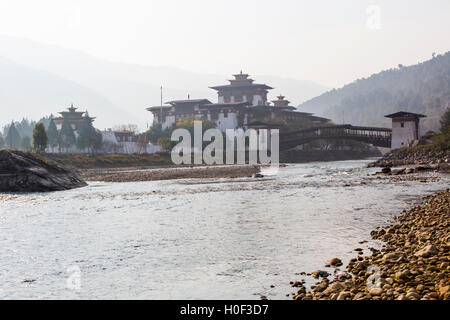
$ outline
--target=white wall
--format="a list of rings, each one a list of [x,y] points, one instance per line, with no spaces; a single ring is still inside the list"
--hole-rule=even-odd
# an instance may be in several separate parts
[[[224,113],[219,113],[218,115],[218,119],[216,122],[217,128],[222,131],[224,131],[227,129],[233,129],[237,128],[238,124],[237,115],[236,113],[229,113],[231,112],[227,113],[227,117],[224,116]]]
[[[171,126],[176,123],[175,116],[176,115],[172,115],[170,116],[166,116],[164,123],[162,124],[162,128],[163,130]]]
[[[403,122],[392,122],[392,140],[391,149],[395,149],[405,147],[415,140],[415,129],[416,131],[415,121],[407,121]],[[401,123],[404,123],[404,127],[401,127]],[[419,133],[421,132],[419,123]]]
[[[113,131],[103,131],[102,134],[104,144],[109,144],[115,146],[108,153],[120,153],[124,154],[143,153],[156,153],[161,152],[161,147],[158,145],[154,145],[150,143],[146,146],[145,150],[140,150],[139,144],[135,142],[118,142],[115,135]]]
[[[119,153],[129,154],[138,153],[149,153],[149,154],[162,152],[161,151],[161,147],[159,145],[147,144],[145,148],[141,150],[138,143],[134,142],[121,142],[123,143],[119,143],[120,149],[119,148]]]
[[[263,105],[264,104],[264,100],[262,96],[260,95],[253,95],[253,100],[252,102],[253,106]]]
[[[103,131],[102,134],[102,140],[105,144],[105,142],[116,144],[118,143],[115,135],[113,131]]]

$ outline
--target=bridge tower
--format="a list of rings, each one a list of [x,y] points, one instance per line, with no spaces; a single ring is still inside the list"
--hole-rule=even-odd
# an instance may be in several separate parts
[[[392,138],[391,149],[395,149],[399,148],[406,147],[411,144],[414,140],[418,140],[423,134],[420,127],[420,118],[427,117],[424,115],[402,111],[388,115],[384,116],[392,119]]]

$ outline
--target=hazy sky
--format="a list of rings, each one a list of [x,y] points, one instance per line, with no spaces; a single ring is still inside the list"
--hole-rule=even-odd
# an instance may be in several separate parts
[[[158,66],[163,65],[174,66],[198,72],[230,75],[241,69],[252,74],[266,74],[315,81],[335,88],[361,77],[401,64],[408,65],[431,58],[432,52],[442,53],[450,49],[450,0],[409,1],[397,0],[384,1],[378,0],[303,1],[297,0],[140,0],[98,0],[80,1],[58,0],[0,0],[0,34],[22,37],[70,48],[74,48],[109,60]]]

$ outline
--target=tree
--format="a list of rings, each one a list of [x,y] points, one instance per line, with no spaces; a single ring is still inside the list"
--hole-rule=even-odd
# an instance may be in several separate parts
[[[96,131],[92,124],[92,120],[88,115],[87,112],[84,118],[82,126],[81,127],[77,141],[77,147],[81,150],[88,149],[89,153],[92,149],[94,145],[95,141],[95,139],[98,139]]]
[[[103,137],[102,133],[98,130],[95,130],[92,141],[92,150],[94,151],[98,151],[102,149],[103,147]]]
[[[123,125],[118,125],[113,127],[113,130],[116,131],[129,131],[135,134],[137,134],[139,130],[138,125],[134,124],[121,124]]]
[[[441,127],[441,132],[445,134],[446,133],[450,133],[450,107],[443,115],[440,121]]]
[[[35,121],[31,121],[25,118],[20,121],[13,121],[14,123],[15,128],[21,137],[27,136],[31,137],[32,135],[33,130],[36,123]],[[4,125],[3,129],[4,137],[8,132],[11,125],[12,124],[9,124],[5,126]]]
[[[47,131],[48,131],[48,128],[52,119],[54,119],[54,115],[52,114],[48,115],[50,116],[45,116],[41,118],[38,122],[42,122],[44,125]]]
[[[201,121],[202,123],[202,133],[203,133],[207,130],[212,128],[216,128],[216,124],[214,122],[204,119],[184,118],[179,118],[176,123],[176,128],[184,128],[190,131],[191,135],[195,134],[194,133],[194,122],[197,121]]]
[[[46,148],[48,144],[48,136],[43,123],[39,122],[35,127],[33,131],[33,147],[36,152],[40,153],[44,153]]]
[[[191,140],[192,146],[194,143],[194,122],[197,121],[201,121],[202,123],[202,136],[209,129],[216,128],[216,124],[212,121],[211,121],[204,119],[185,118],[181,118],[177,120],[176,125],[173,129],[183,128],[189,131],[191,136]],[[171,137],[172,130],[171,129],[169,137]]]
[[[168,129],[163,130],[161,124],[155,122],[149,129],[146,133],[145,132],[147,138],[151,143],[156,144],[159,138],[166,138],[170,137],[171,133],[172,132]]]
[[[58,140],[59,147],[66,150],[66,151],[70,148],[76,144],[76,138],[73,130],[68,120],[64,118],[61,129],[59,133]]]
[[[25,118],[23,118],[20,122],[16,122],[15,125],[18,131],[21,136],[22,137],[26,136],[31,137],[33,133],[34,128],[36,124],[36,122],[32,120],[29,120]]]
[[[145,153],[147,152],[147,148],[148,142],[149,142],[147,137],[146,134],[142,134],[138,136],[137,140],[137,144],[139,149],[138,154]]]
[[[31,146],[31,140],[29,136],[24,136],[23,138],[22,136],[21,143],[21,149],[25,151],[26,150],[28,150]]]
[[[2,149],[5,145],[4,139],[3,138],[1,134],[0,135],[0,149]]]
[[[50,147],[53,148],[57,146],[58,144],[58,131],[55,123],[53,118],[51,118],[48,128],[47,135],[48,133],[48,142]]]
[[[172,141],[171,138],[160,138],[157,143],[159,144],[164,151],[171,151],[173,148],[177,143],[176,141]]]
[[[15,126],[14,122],[13,121],[9,127],[8,133],[5,140],[6,140],[6,145],[7,145],[11,148],[16,148],[18,149],[20,147],[21,137]]]

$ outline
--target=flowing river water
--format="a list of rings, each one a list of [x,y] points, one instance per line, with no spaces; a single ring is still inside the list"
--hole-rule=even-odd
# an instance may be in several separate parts
[[[358,247],[365,249],[379,244],[370,240],[370,232],[376,227],[391,222],[394,216],[410,206],[421,201],[422,196],[449,186],[449,176],[433,174],[436,179],[423,183],[415,181],[391,182],[371,176],[377,169],[364,168],[368,160],[289,165],[280,169],[279,174],[261,179],[193,180],[177,180],[129,183],[112,183],[94,182],[85,188],[48,194],[4,195],[0,199],[0,299],[258,299],[263,295],[271,299],[287,299],[286,294],[293,292],[288,281],[304,279],[310,284],[313,280],[298,273],[324,269],[325,260],[339,256],[345,263],[357,254],[352,250]],[[370,241],[361,245],[360,240]]]

